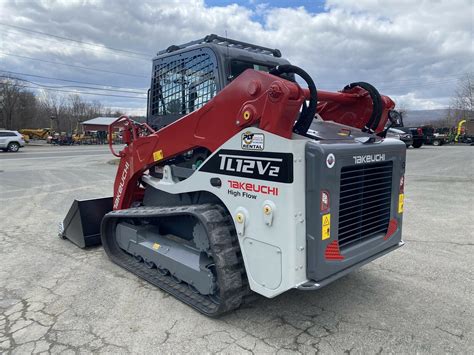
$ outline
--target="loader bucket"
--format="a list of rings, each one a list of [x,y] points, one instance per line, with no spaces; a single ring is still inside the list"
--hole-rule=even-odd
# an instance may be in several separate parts
[[[68,239],[79,247],[84,248],[101,244],[100,232],[101,222],[104,215],[112,210],[112,197],[104,197],[106,198],[101,198],[85,200],[74,200],[64,220],[60,225],[59,236],[65,239]]]

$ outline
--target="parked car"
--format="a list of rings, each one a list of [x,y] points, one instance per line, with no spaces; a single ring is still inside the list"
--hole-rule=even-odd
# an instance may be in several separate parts
[[[16,131],[4,130],[0,130],[0,147],[3,151],[18,152],[20,148],[20,147],[24,147],[25,143],[25,141],[23,137],[20,133]]]
[[[424,135],[425,141],[424,143],[428,145],[440,146],[441,145],[450,143],[450,138],[449,129],[436,129],[430,125],[422,126],[422,130]]]
[[[442,134],[438,133],[434,133],[431,135],[426,135],[425,138],[425,144],[430,145],[438,146],[449,143],[449,139],[447,135]]]
[[[421,127],[397,127],[396,129],[403,131],[403,132],[411,134],[413,139],[412,146],[415,148],[419,148],[423,145],[425,141],[425,137],[423,133],[423,131]]]
[[[398,139],[402,141],[406,144],[407,148],[413,144],[413,137],[411,133],[408,133],[398,128],[389,128],[386,136],[389,137]]]

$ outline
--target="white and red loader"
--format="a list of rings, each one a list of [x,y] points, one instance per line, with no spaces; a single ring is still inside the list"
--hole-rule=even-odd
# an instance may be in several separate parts
[[[288,63],[277,50],[210,35],[203,39],[161,51],[154,60],[148,102],[148,123],[138,123],[124,116],[111,125],[121,127],[125,146],[117,155],[120,160],[112,197],[75,202],[62,224],[61,235],[82,247],[102,243],[111,260],[207,315],[215,316],[239,307],[253,293],[274,297],[290,289],[316,290],[357,268],[403,245],[401,238],[404,188],[405,146],[403,142],[385,138],[385,123],[397,119],[392,100],[379,94],[371,85],[361,82],[350,84],[339,92],[318,91],[311,77],[303,70]],[[302,77],[309,87],[303,88],[295,82],[295,75]]]

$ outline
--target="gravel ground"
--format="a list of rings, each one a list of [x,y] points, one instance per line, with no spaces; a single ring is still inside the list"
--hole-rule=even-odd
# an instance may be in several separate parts
[[[0,152],[0,353],[80,353],[97,352],[124,353],[206,353],[213,352],[236,353],[316,353],[474,353],[473,252],[474,147],[465,146],[424,147],[408,151],[404,229],[405,246],[316,292],[290,291],[274,299],[262,299],[219,319],[209,319],[110,262],[101,248],[82,250],[56,237],[58,222],[62,220],[73,199],[111,195],[116,166],[105,163],[112,159],[104,147],[51,147],[38,146],[24,148],[19,154]]]

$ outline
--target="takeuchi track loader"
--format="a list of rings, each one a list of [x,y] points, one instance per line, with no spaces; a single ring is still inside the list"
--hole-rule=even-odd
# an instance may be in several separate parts
[[[281,51],[210,35],[203,39],[167,48],[153,59],[151,85],[148,96],[147,123],[138,123],[123,115],[109,127],[109,137],[116,126],[121,128],[125,146],[117,153],[110,144],[113,154],[120,158],[112,197],[75,201],[61,225],[60,235],[83,247],[101,243],[112,261],[210,317],[239,308],[253,292],[271,298],[291,289],[316,290],[369,262],[404,245],[401,239],[406,145],[401,141],[385,138],[386,123],[397,118],[394,102],[367,83],[357,82],[348,85],[338,92],[319,91],[308,74],[281,57]],[[308,87],[301,87],[295,80],[296,75],[305,81]]]

